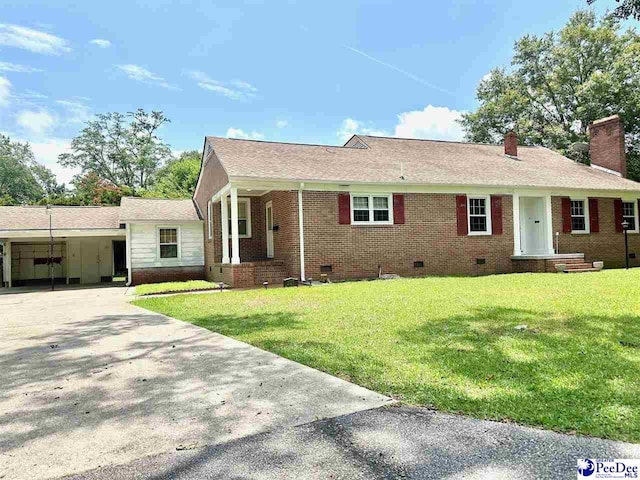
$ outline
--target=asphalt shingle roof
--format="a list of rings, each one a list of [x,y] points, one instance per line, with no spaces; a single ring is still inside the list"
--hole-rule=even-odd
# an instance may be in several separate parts
[[[545,147],[518,147],[518,160],[504,156],[504,147],[499,145],[378,137],[358,135],[369,148],[360,148],[297,144],[207,137],[229,177],[282,180],[351,183],[399,183],[433,185],[523,187],[640,191],[640,184],[575,162]]]
[[[64,229],[72,229],[76,230],[115,229],[119,228],[119,207],[98,207],[52,206],[51,222],[53,230]],[[0,231],[23,230],[49,230],[49,217],[45,206],[0,206]]]
[[[139,221],[196,221],[201,220],[199,216],[194,203],[192,199],[160,199],[128,197],[121,198],[120,215],[120,222]]]

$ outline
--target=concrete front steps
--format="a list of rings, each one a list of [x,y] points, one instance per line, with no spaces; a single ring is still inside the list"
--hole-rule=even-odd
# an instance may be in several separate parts
[[[555,266],[557,271],[561,273],[573,273],[596,272],[602,270],[603,266],[603,262],[580,262],[582,263],[574,262],[576,263],[556,264]]]

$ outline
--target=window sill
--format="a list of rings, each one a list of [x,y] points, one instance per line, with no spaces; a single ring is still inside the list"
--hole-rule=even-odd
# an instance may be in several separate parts
[[[587,235],[591,233],[590,231],[572,231],[571,234],[574,235]]]
[[[390,222],[353,222],[352,221],[351,226],[356,226],[361,227],[359,226],[368,227],[366,226],[372,227],[370,226],[376,227],[393,226],[394,224]]]
[[[490,232],[470,232],[466,235],[471,236],[490,236],[493,234]]]
[[[253,237],[250,235],[239,235],[238,238],[241,239],[250,239]],[[227,237],[230,239],[232,239],[232,236],[230,235]]]

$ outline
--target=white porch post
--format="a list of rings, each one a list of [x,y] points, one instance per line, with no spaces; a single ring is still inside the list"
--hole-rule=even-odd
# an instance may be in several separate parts
[[[514,256],[522,255],[520,233],[520,199],[519,194],[514,192],[512,196],[513,212],[513,227],[514,249]]]
[[[554,253],[554,237],[552,217],[552,206],[551,195],[546,195],[544,199],[545,205],[545,228],[547,233],[546,238],[546,244],[549,255]]]
[[[132,283],[132,263],[131,246],[132,248],[131,241],[131,226],[130,222],[125,224],[126,240],[125,246],[126,252],[126,259],[127,275],[127,279],[126,286],[130,286]]]
[[[12,273],[11,268],[12,258],[11,245],[11,241],[6,241],[4,245],[4,266],[5,282],[10,289],[12,286]]]
[[[299,239],[300,267],[300,271],[301,281],[305,282],[305,278],[304,239],[303,210],[302,197],[303,199],[302,190],[305,183],[301,183],[298,192],[298,206],[299,228]]]
[[[231,225],[232,247],[232,251],[231,264],[240,264],[239,239],[238,210],[238,206],[237,187],[231,187]]]
[[[228,199],[227,195],[223,195],[220,200],[221,208],[221,218],[222,252],[222,263],[227,265],[230,261],[229,250],[229,242],[228,219],[228,208],[227,210]]]

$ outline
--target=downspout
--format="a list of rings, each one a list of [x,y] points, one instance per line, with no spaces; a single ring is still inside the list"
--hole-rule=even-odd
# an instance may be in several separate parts
[[[299,246],[300,256],[300,271],[301,281],[305,282],[305,268],[304,237],[303,214],[302,195],[302,191],[304,187],[304,183],[300,183],[298,191],[298,206],[299,228],[299,240],[300,248]]]
[[[126,253],[127,279],[126,285],[127,287],[131,286],[132,280],[131,254],[131,233],[130,224],[126,222],[125,226],[126,232]]]

